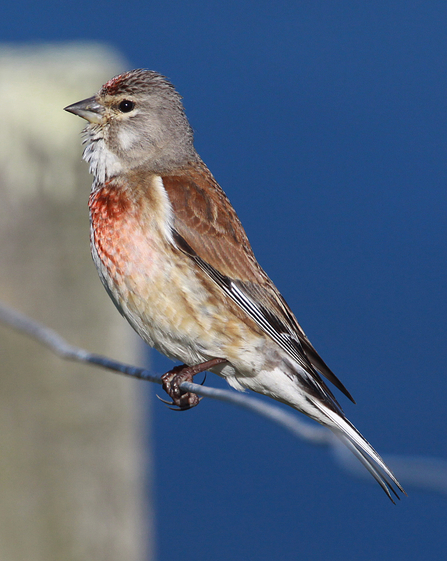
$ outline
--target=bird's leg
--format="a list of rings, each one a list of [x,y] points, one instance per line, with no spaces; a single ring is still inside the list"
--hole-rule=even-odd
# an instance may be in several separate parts
[[[226,359],[217,358],[195,365],[190,366],[186,365],[180,365],[165,373],[162,377],[162,387],[168,394],[173,401],[168,405],[175,405],[180,410],[186,410],[191,408],[197,406],[200,400],[196,393],[184,392],[179,387],[183,381],[192,382],[194,375],[207,370],[213,367],[226,362]]]

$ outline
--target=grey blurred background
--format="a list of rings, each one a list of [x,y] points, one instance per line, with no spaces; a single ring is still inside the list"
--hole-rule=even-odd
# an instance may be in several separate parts
[[[141,561],[152,558],[153,536],[149,498],[150,458],[146,448],[148,441],[148,403],[140,384],[94,368],[62,361],[36,343],[0,326],[0,560],[5,561],[117,560]],[[55,329],[71,343],[130,362],[141,360],[137,338],[111,305],[97,278],[89,252],[87,199],[91,178],[81,160],[80,123],[61,110],[67,104],[92,94],[100,83],[126,66],[123,58],[110,49],[93,44],[76,45],[0,47],[0,198],[0,245],[1,249],[0,292],[2,300]]]

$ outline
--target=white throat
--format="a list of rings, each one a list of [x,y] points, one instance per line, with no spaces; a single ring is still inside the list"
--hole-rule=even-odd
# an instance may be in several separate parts
[[[89,124],[84,130],[84,138],[83,142],[86,146],[83,153],[83,158],[89,165],[89,171],[94,177],[96,184],[102,184],[107,180],[117,175],[123,171],[123,167],[118,157],[108,149],[104,141],[102,128],[96,125]]]

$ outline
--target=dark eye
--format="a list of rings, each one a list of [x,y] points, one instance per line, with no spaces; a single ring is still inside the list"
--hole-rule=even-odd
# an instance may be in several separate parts
[[[135,106],[135,103],[132,101],[128,100],[124,100],[122,101],[121,101],[118,107],[121,112],[126,113],[127,113],[133,110]]]

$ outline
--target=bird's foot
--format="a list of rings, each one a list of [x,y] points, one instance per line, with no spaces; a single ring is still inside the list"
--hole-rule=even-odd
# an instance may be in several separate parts
[[[179,411],[187,410],[197,406],[201,399],[195,393],[189,392],[185,392],[180,389],[180,385],[184,382],[193,382],[193,377],[197,374],[227,361],[224,359],[217,358],[192,366],[180,365],[165,373],[162,377],[162,387],[172,400],[171,403],[160,398],[166,404],[172,406],[171,409]]]
[[[190,371],[190,367],[186,365],[180,365],[165,373],[162,377],[162,386],[163,388],[172,400],[171,402],[158,398],[165,403],[170,406],[171,409],[182,411],[196,407],[201,400],[196,394],[188,392],[182,392],[179,386],[180,386],[182,382],[193,382],[193,375]]]

